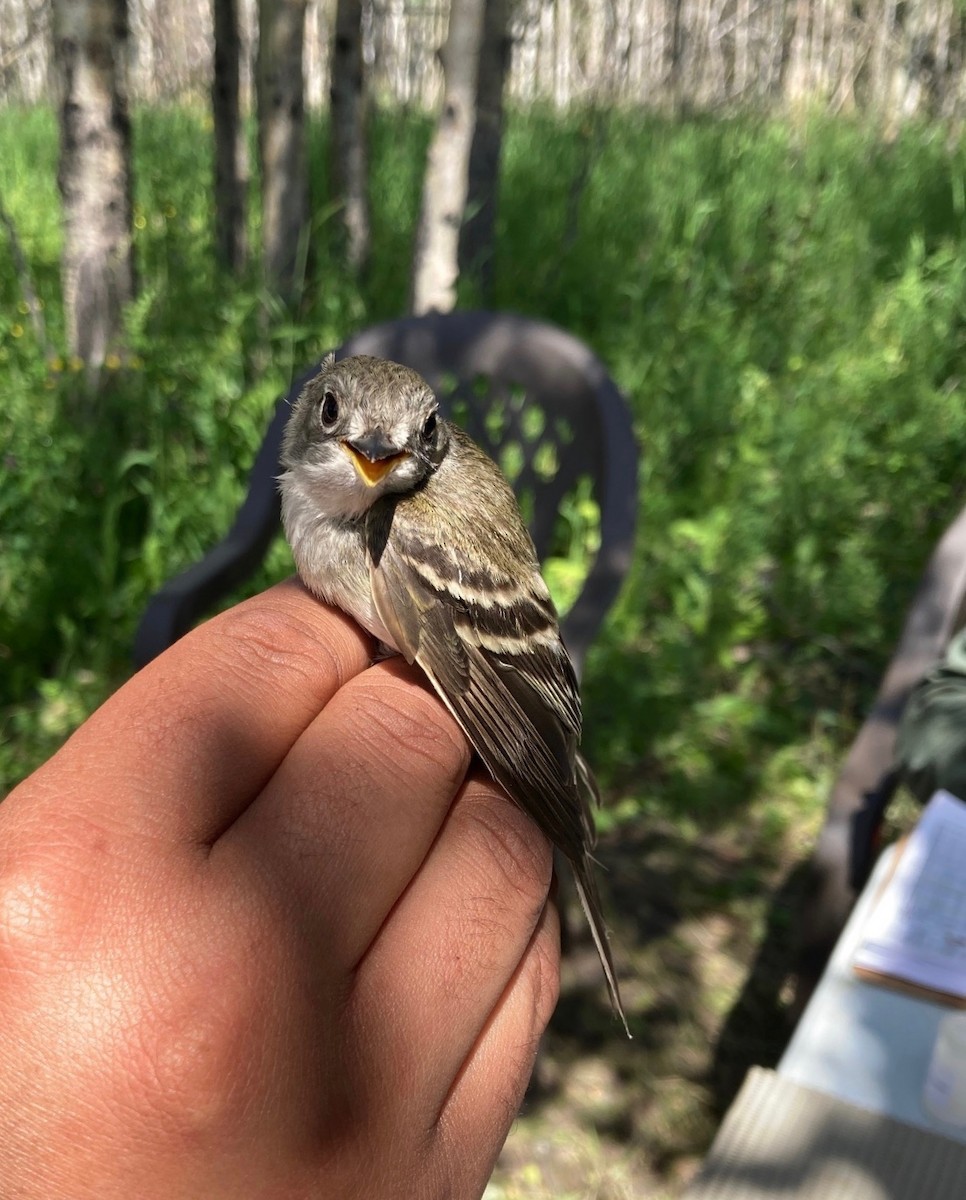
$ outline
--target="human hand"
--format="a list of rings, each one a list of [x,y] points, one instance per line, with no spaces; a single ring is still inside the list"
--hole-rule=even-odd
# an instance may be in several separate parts
[[[472,770],[466,740],[426,684],[398,658],[369,668],[372,644],[347,617],[323,607],[290,581],[201,626],[132,679],[0,807],[0,1196],[30,1200],[137,1200],[479,1196],[521,1100],[540,1036],[557,1000],[559,925],[548,896],[552,855],[541,834],[489,779]]]

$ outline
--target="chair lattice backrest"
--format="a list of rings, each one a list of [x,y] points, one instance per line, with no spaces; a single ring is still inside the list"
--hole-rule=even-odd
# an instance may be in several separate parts
[[[567,513],[592,503],[599,517],[599,541],[578,595],[562,620],[563,633],[578,671],[590,643],[612,603],[630,564],[637,505],[637,454],[628,407],[600,361],[578,340],[550,324],[509,314],[472,312],[406,318],[372,327],[354,336],[336,353],[339,358],[361,353],[392,359],[418,370],[436,392],[445,413],[461,424],[502,467],[517,494],[542,562],[558,550]],[[228,536],[203,559],[166,585],[150,604],[137,635],[134,659],[142,664],[176,639],[216,600],[254,571],[278,527],[278,449],[289,406],[318,366],[295,382],[278,407],[251,474],[249,493]]]

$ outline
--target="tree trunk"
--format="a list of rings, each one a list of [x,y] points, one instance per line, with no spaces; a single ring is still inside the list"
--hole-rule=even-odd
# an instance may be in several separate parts
[[[307,228],[308,202],[304,118],[303,50],[306,0],[259,0],[259,40],[257,80],[262,207],[262,250],[265,282],[288,303],[296,300],[300,278],[300,255]]]
[[[63,290],[69,352],[80,357],[95,375],[109,353],[120,345],[124,305],[132,299],[135,287],[131,234],[131,136],[127,104],[126,63],[128,30],[126,0],[55,0],[53,11],[54,50],[59,91],[60,137],[59,185],[62,199],[64,234],[62,258]]]
[[[362,0],[337,0],[331,74],[332,171],[335,197],[341,202],[347,261],[354,270],[361,273],[367,265],[370,251],[370,217],[368,187],[368,167],[365,88],[362,40]]]
[[[508,0],[486,0],[476,93],[477,111],[469,162],[466,219],[461,229],[459,245],[459,271],[475,283],[484,304],[492,303],[494,246],[503,126],[503,99],[505,79],[509,63],[511,43],[508,31]]]
[[[456,299],[459,233],[467,198],[469,156],[476,118],[475,106],[478,62],[482,38],[484,0],[452,0],[447,38],[442,54],[445,84],[442,110],[429,151],[413,262],[411,306],[415,313],[452,310]]]
[[[247,152],[240,110],[240,45],[237,0],[213,0],[214,57],[211,95],[215,146],[215,244],[218,261],[227,270],[237,273],[244,267],[247,255],[246,218],[247,168]]]

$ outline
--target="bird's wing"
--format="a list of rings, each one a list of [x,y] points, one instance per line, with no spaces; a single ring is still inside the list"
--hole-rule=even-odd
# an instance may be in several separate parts
[[[397,507],[377,553],[371,556],[370,574],[374,607],[406,659],[420,665],[494,777],[571,860],[580,859],[592,842],[593,828],[574,767],[580,727],[579,695],[573,669],[558,632],[555,612],[537,572],[509,596],[505,576],[495,577],[488,588],[483,564],[475,563],[471,588],[446,569],[445,557]],[[500,597],[499,602],[483,602],[486,597]]]

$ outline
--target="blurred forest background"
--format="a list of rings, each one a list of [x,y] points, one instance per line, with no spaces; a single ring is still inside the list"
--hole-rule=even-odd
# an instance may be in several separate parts
[[[0,0],[0,795],[33,770],[128,673],[132,633],[152,591],[214,543],[230,521],[275,400],[296,372],[367,323],[411,311],[482,304],[548,318],[584,339],[606,363],[630,402],[642,451],[639,542],[629,581],[586,666],[586,746],[605,789],[600,855],[635,1042],[625,1044],[609,1017],[591,949],[565,964],[564,993],[530,1097],[487,1192],[489,1199],[675,1197],[693,1172],[748,1065],[774,1062],[788,1034],[796,924],[804,868],[843,749],[867,707],[932,544],[962,502],[966,344],[966,4],[961,0],[416,0]],[[593,541],[593,513],[577,512],[551,579],[563,600]],[[280,541],[252,588],[292,570]]]

